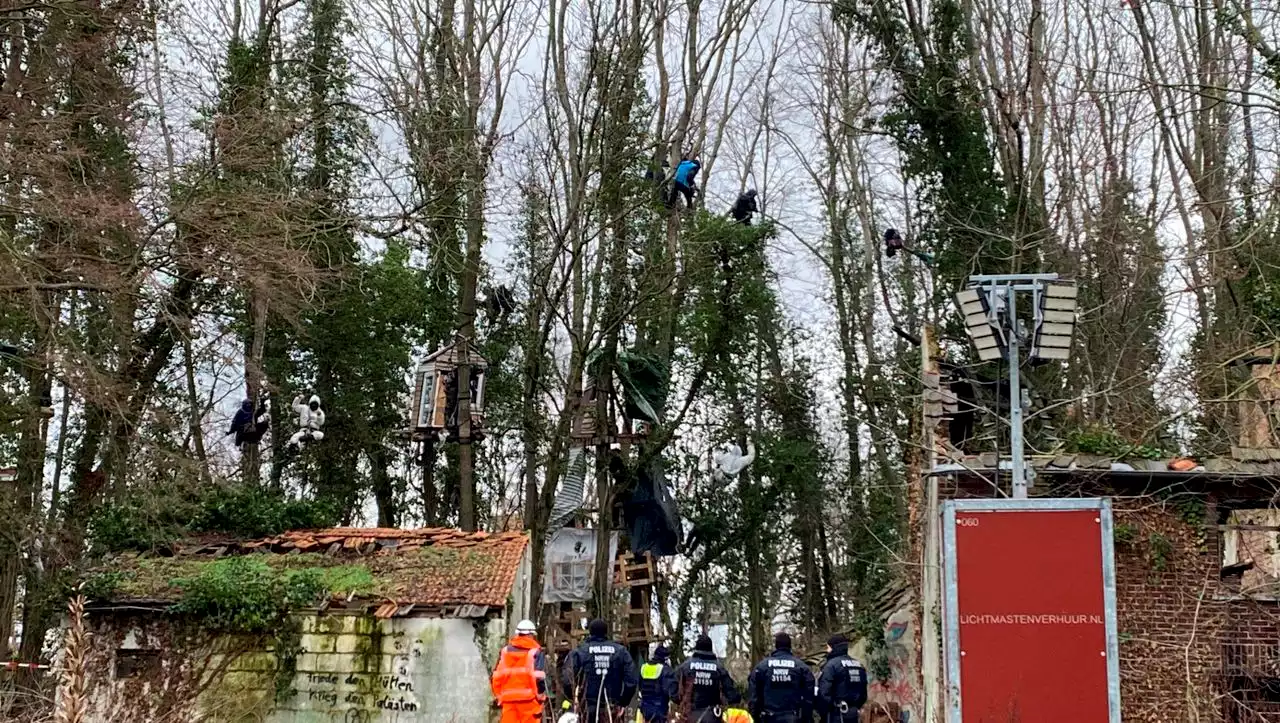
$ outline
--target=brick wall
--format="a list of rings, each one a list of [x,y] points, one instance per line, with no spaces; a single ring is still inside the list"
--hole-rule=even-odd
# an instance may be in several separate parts
[[[1121,659],[1121,696],[1124,722],[1222,721],[1215,683],[1221,660],[1219,641],[1228,616],[1226,605],[1213,599],[1219,588],[1219,561],[1216,534],[1203,535],[1174,511],[1150,499],[1131,501],[1114,499],[1116,537],[1117,611]]]
[[[1229,679],[1225,673],[1269,674],[1280,680],[1280,604],[1238,599],[1237,588],[1221,580],[1221,543],[1216,525],[1217,513],[1210,505],[1202,523],[1185,519],[1176,507],[1151,496],[1112,497],[1116,535],[1117,610],[1121,676],[1122,720],[1128,723],[1280,723],[1280,696],[1272,694],[1273,703],[1261,702],[1260,685],[1241,676]],[[990,496],[944,480],[939,493],[943,500]]]
[[[1259,703],[1243,677],[1259,674],[1273,664],[1280,642],[1280,620],[1275,603],[1239,600],[1234,589],[1220,580],[1221,543],[1211,511],[1204,526],[1187,522],[1175,509],[1149,497],[1138,499],[1115,498],[1118,633],[1120,638],[1123,720],[1156,723],[1238,721],[1280,721],[1280,705]]]

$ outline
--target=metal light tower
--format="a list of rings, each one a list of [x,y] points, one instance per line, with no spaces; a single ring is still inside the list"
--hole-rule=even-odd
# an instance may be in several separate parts
[[[1021,351],[1024,346],[1029,348],[1028,359],[1065,360],[1070,356],[1071,339],[1074,328],[1078,289],[1072,280],[1062,280],[1053,273],[1016,275],[977,275],[969,277],[968,287],[957,294],[957,301],[965,320],[966,330],[973,342],[980,360],[989,361],[1004,358],[1008,361],[1013,492],[1014,499],[1027,498],[1028,477],[1024,459],[1024,403],[1020,379]],[[1018,318],[1018,296],[1030,296],[1030,310]]]

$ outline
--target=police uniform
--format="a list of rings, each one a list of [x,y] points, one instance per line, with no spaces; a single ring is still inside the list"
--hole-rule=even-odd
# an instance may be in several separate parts
[[[636,668],[629,652],[622,645],[607,639],[607,626],[597,619],[590,626],[590,635],[579,647],[569,654],[564,667],[562,684],[569,699],[584,707],[589,721],[613,721],[616,717],[618,709],[624,708],[632,702],[638,687],[639,679]]]
[[[647,723],[666,723],[670,702],[675,698],[677,690],[675,673],[667,663],[668,655],[666,648],[660,645],[655,652],[653,660],[641,666],[640,673],[639,693],[640,701],[638,712],[639,719]]]
[[[868,674],[862,663],[848,655],[848,641],[843,635],[832,636],[828,643],[831,649],[823,666],[818,681],[816,707],[822,723],[858,723],[861,707],[866,703],[868,691]]]
[[[750,713],[760,723],[809,723],[812,717],[815,679],[807,664],[792,653],[790,637],[785,633],[779,633],[775,638],[775,651],[759,663],[754,670],[750,679],[751,695]]]
[[[719,723],[722,719],[722,708],[726,705],[737,705],[741,698],[731,677],[714,653],[711,639],[704,635],[698,639],[691,657],[684,662],[676,672],[676,677],[680,707],[687,712],[689,723]]]

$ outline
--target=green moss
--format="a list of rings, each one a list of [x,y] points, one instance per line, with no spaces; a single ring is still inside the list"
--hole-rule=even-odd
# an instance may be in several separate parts
[[[297,673],[297,659],[303,651],[301,622],[295,617],[290,617],[280,625],[274,637],[273,653],[278,665],[274,678],[275,699],[278,704],[298,694],[294,684]]]
[[[377,594],[383,587],[368,566],[361,564],[343,564],[338,560],[321,554],[280,555],[264,553],[251,555],[218,559],[187,557],[154,557],[129,554],[116,559],[110,568],[92,572],[85,580],[96,594],[86,593],[95,599],[152,599],[177,600],[185,594],[182,582],[200,578],[238,560],[248,560],[255,566],[262,566],[290,578],[309,576],[320,587],[335,595],[355,594],[359,596]]]

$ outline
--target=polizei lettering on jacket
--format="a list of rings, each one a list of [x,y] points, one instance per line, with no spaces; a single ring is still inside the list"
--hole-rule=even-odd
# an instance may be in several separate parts
[[[702,661],[694,659],[690,660],[689,667],[694,673],[694,677],[693,684],[701,686],[716,686],[715,675],[718,669],[718,665],[714,662]]]
[[[840,661],[842,667],[848,674],[848,678],[851,683],[858,683],[863,681],[864,668],[858,660],[854,659],[844,659]]]
[[[605,676],[609,669],[611,661],[615,651],[613,647],[606,645],[594,645],[588,647],[588,653],[593,656],[594,669],[597,676]]]
[[[789,659],[782,659],[770,658],[767,662],[769,668],[772,674],[771,681],[780,683],[793,681],[793,674],[796,667],[796,661]]]

